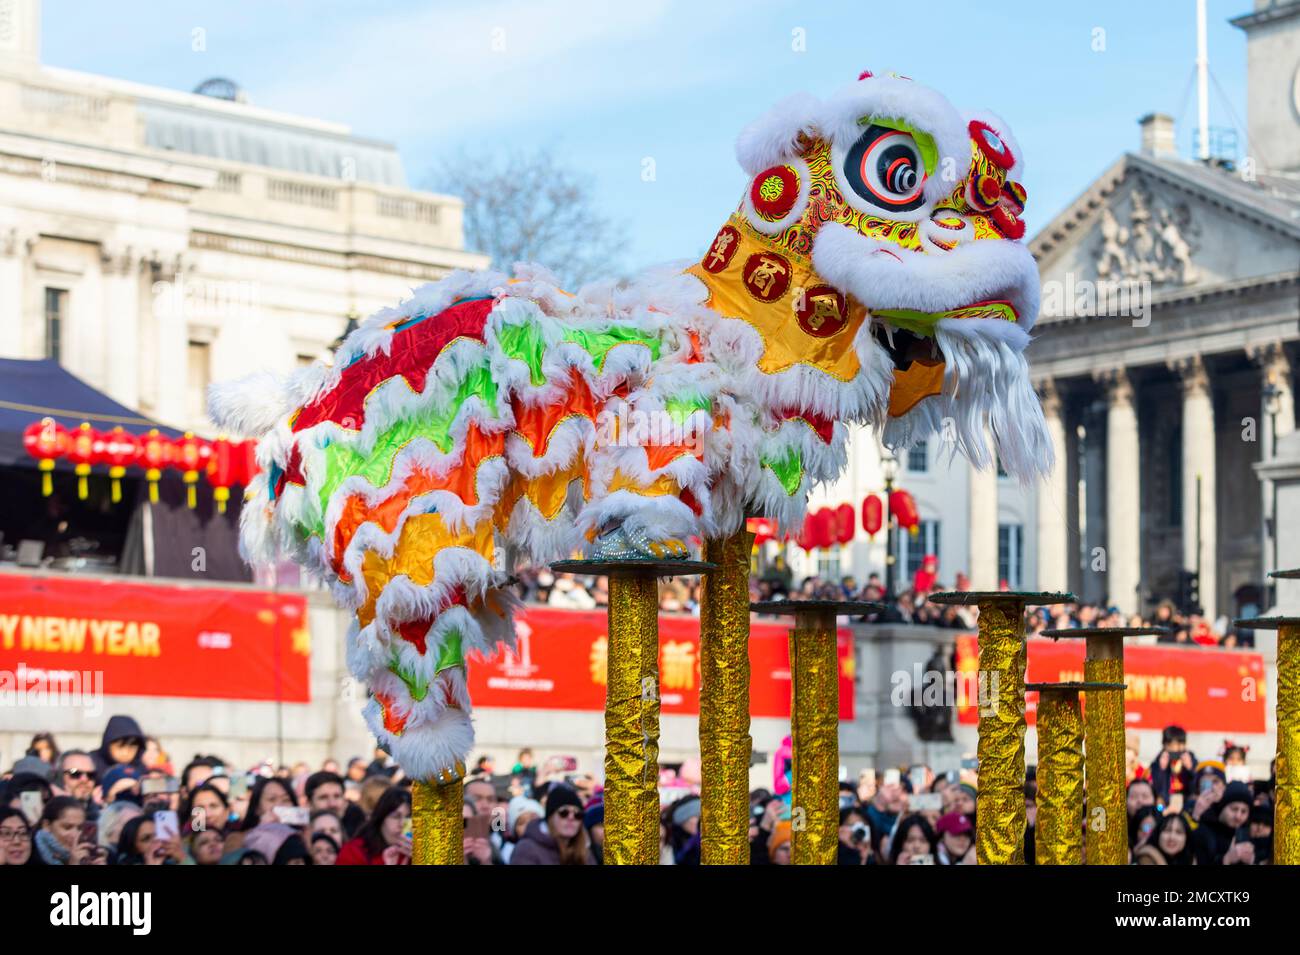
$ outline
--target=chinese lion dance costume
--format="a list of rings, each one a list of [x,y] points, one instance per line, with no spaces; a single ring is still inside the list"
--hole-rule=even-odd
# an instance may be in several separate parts
[[[1038,275],[1023,236],[1020,150],[1003,122],[992,114],[961,115],[941,95],[904,77],[867,75],[825,101],[804,93],[788,98],[740,133],[736,155],[751,183],[699,261],[565,292],[546,269],[520,263],[512,274],[456,272],[416,289],[409,301],[371,316],[341,344],[335,356],[282,381],[265,374],[213,388],[209,410],[223,429],[259,437],[260,473],[249,490],[241,522],[244,556],[255,563],[286,553],[328,581],[338,602],[355,613],[346,655],[351,672],[368,686],[367,723],[409,776],[436,782],[456,779],[473,744],[464,655],[513,645],[511,573],[520,558],[540,564],[584,550],[592,558],[686,558],[690,540],[733,534],[751,514],[798,529],[811,485],[835,480],[846,467],[848,425],[873,425],[886,445],[900,450],[936,432],[980,468],[999,462],[1025,482],[1052,467],[1051,447],[1023,355],[1038,308]]]

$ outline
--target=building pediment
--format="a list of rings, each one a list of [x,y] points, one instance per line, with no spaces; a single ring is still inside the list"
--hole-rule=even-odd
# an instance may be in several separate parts
[[[1041,322],[1110,314],[1109,305],[1131,306],[1125,300],[1138,295],[1147,303],[1178,297],[1179,293],[1238,285],[1244,280],[1294,272],[1300,259],[1300,203],[1281,197],[1261,185],[1245,182],[1236,174],[1180,161],[1125,155],[1093,183],[1080,198],[1037,235],[1029,244],[1039,262],[1043,291]]]

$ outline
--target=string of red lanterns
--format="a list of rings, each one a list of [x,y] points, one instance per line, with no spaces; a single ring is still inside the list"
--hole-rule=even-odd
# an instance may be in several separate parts
[[[49,416],[32,423],[24,430],[23,443],[28,454],[37,460],[42,476],[42,495],[52,494],[52,472],[59,457],[70,461],[78,478],[78,497],[84,500],[88,495],[88,479],[94,466],[106,464],[112,484],[111,496],[114,503],[121,501],[120,481],[129,466],[144,469],[152,504],[158,501],[157,483],[166,469],[179,470],[187,489],[187,506],[194,509],[197,504],[196,486],[200,476],[204,476],[211,487],[220,512],[224,514],[232,485],[246,486],[258,469],[255,458],[255,441],[232,441],[223,436],[211,441],[187,432],[173,439],[152,428],[144,434],[133,434],[118,426],[108,431],[99,431],[86,422],[70,430]]]
[[[852,505],[846,503],[835,508],[825,507],[807,515],[794,541],[806,551],[851,543],[856,532],[855,524],[857,516]],[[889,512],[898,526],[914,536],[919,532],[919,512],[911,492],[895,488],[889,495]],[[861,506],[861,528],[872,538],[882,529],[884,520],[884,504],[879,494],[868,494]],[[747,529],[755,535],[754,545],[759,546],[767,541],[780,539],[775,521],[769,518],[748,518]]]

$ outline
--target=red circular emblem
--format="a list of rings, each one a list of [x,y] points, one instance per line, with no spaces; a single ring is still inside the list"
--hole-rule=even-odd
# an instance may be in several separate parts
[[[847,308],[846,301],[842,293],[827,285],[818,285],[804,290],[802,294],[795,297],[795,313],[800,328],[809,335],[820,338],[829,338],[843,330],[847,323]]]
[[[750,294],[760,302],[769,303],[775,301],[784,295],[791,283],[791,267],[789,261],[779,254],[768,252],[751,254],[745,264],[743,271],[743,283]]]
[[[705,270],[713,274],[721,273],[730,263],[735,254],[740,242],[739,232],[733,227],[728,225],[721,228],[704,257],[702,265]]]
[[[758,174],[751,183],[750,196],[756,214],[766,222],[777,222],[789,214],[798,198],[800,183],[798,173],[794,168],[788,165],[772,166]]]

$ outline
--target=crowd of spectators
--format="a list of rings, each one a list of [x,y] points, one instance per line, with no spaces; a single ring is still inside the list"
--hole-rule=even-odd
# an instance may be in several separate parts
[[[215,755],[197,755],[178,769],[158,740],[144,734],[131,716],[113,716],[97,749],[60,751],[52,734],[40,733],[0,782],[0,865],[401,865],[412,861],[411,783],[382,751],[341,765],[331,758],[315,770],[305,764],[275,767],[270,760],[240,771]],[[1244,748],[1227,741],[1220,759],[1197,761],[1179,727],[1167,727],[1160,754],[1147,766],[1138,761],[1136,735],[1129,739],[1127,805],[1130,857],[1134,864],[1204,865],[1267,864],[1271,861],[1275,779],[1251,779]],[[464,856],[468,865],[602,865],[605,849],[603,789],[599,779],[570,756],[551,756],[540,763],[524,748],[507,771],[484,754],[464,783]],[[840,785],[838,863],[851,865],[974,864],[980,780],[975,765],[939,772],[925,765],[866,771]],[[750,793],[750,863],[790,865],[795,816],[791,807],[789,738],[773,756],[773,786]],[[699,763],[661,767],[661,864],[696,865],[700,860]],[[1032,766],[1025,790],[1027,821],[1025,862],[1033,864],[1037,793]]]
[[[797,583],[787,581],[778,574],[750,577],[751,600],[854,600],[882,603],[884,610],[865,616],[867,621],[914,624],[968,630],[977,627],[978,608],[937,604],[926,599],[929,594],[945,590],[971,590],[967,575],[958,572],[950,584],[938,580],[937,563],[928,557],[905,587],[890,599],[880,575],[872,573],[863,584],[852,576],[842,576],[838,582],[810,575]],[[1235,628],[1226,616],[1213,621],[1199,614],[1180,611],[1171,600],[1161,601],[1152,613],[1125,615],[1116,608],[1090,603],[1052,605],[1031,609],[1027,629],[1031,636],[1044,630],[1086,627],[1159,627],[1168,631],[1155,639],[1159,643],[1193,647],[1241,648],[1254,646],[1253,631]],[[609,600],[606,579],[531,569],[519,573],[518,593],[524,602],[578,610],[603,609]],[[667,613],[698,614],[701,583],[700,578],[676,578],[663,581],[660,588],[660,611]],[[1000,589],[1010,589],[1004,581]]]

